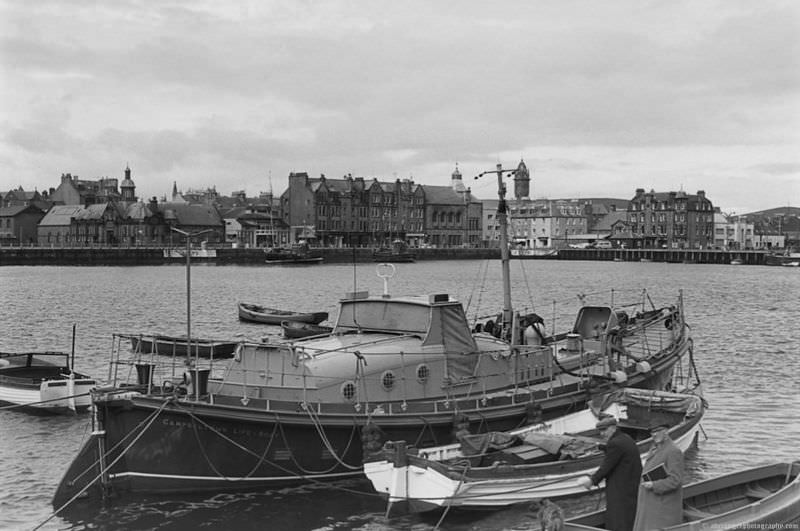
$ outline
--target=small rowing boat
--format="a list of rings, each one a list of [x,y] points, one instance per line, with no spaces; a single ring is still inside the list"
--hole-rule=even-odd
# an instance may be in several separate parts
[[[270,308],[254,304],[242,303],[238,304],[239,319],[243,321],[279,325],[284,321],[289,321],[318,324],[328,318],[328,312],[299,312]]]
[[[0,353],[0,403],[20,406],[30,412],[59,413],[74,413],[87,410],[92,402],[88,392],[97,386],[95,380],[85,375],[74,372],[70,367],[69,354],[61,352],[32,352],[30,353]]]
[[[145,354],[156,354],[170,356],[187,356],[187,341],[185,336],[178,337],[162,335],[129,335],[133,352]],[[207,358],[228,358],[232,357],[238,344],[238,342],[211,340],[213,339],[192,338],[188,353],[192,356]]]
[[[789,524],[796,523],[800,517],[800,460],[790,463],[780,463],[757,467],[694,483],[683,487],[683,523],[665,528],[670,531],[685,531],[705,529],[789,529]],[[604,510],[574,517],[565,522],[563,531],[597,531],[604,528]]]
[[[288,339],[299,339],[307,337],[327,335],[331,333],[333,328],[331,327],[318,325],[310,323],[306,323],[291,321],[282,321],[281,326],[283,330],[284,337]]]
[[[595,406],[549,421],[529,425],[509,431],[458,435],[459,442],[426,448],[406,449],[405,441],[389,442],[379,451],[365,457],[364,471],[378,493],[387,494],[390,509],[420,512],[446,507],[477,509],[501,508],[517,503],[579,495],[585,492],[578,479],[597,470],[604,458],[599,444],[604,443],[595,426],[601,415],[618,418],[620,430],[633,437],[643,457],[653,443],[648,427],[657,422],[668,422],[670,436],[683,452],[694,445],[706,403],[696,394],[626,388],[597,399]]]

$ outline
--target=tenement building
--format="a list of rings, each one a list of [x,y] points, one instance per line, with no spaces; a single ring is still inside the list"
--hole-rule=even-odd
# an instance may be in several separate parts
[[[706,198],[704,191],[700,190],[693,196],[683,191],[675,192],[646,192],[639,187],[634,198],[630,200],[627,211],[630,231],[631,247],[640,248],[667,248],[706,249],[714,246],[714,209],[710,200]]]
[[[451,186],[436,186],[420,185],[409,179],[391,181],[367,180],[347,174],[342,179],[332,179],[322,175],[318,178],[310,178],[306,172],[289,174],[288,188],[281,196],[281,208],[285,222],[290,228],[292,241],[313,237],[319,246],[368,246],[385,245],[396,239],[403,240],[413,246],[428,244],[444,247],[471,245],[479,246],[481,238],[481,203],[463,184],[457,168],[451,177]]]

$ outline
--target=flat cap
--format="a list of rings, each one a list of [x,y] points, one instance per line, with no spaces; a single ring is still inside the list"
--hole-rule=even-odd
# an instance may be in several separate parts
[[[615,418],[610,416],[606,417],[600,419],[596,424],[596,429],[601,429],[612,426],[616,426],[617,422]]]

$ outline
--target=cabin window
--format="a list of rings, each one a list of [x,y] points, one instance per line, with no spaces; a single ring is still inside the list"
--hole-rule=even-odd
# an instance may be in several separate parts
[[[381,383],[385,391],[391,391],[395,384],[396,377],[392,371],[385,371],[382,375],[381,379]]]
[[[425,383],[428,379],[430,375],[430,371],[429,367],[425,364],[421,364],[417,366],[416,372],[417,376],[417,380],[421,383]]]
[[[348,401],[354,401],[356,393],[356,387],[354,381],[347,381],[342,384],[340,390],[343,397]]]

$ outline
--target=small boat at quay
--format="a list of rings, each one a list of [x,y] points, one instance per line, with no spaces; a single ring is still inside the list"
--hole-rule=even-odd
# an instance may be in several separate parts
[[[265,262],[268,264],[313,264],[323,262],[323,257],[311,251],[307,243],[301,242],[288,247],[276,247],[265,249]]]
[[[402,240],[395,240],[390,247],[382,247],[373,251],[373,261],[377,262],[398,263],[408,263],[415,262],[416,258],[416,254],[414,251],[410,250],[406,242]]]
[[[756,467],[683,486],[683,523],[664,528],[670,531],[681,531],[723,529],[728,530],[769,529],[795,529],[800,518],[800,460],[789,463],[779,463]],[[604,510],[569,518],[563,525],[563,531],[596,531],[604,528]]]
[[[782,254],[776,253],[767,254],[765,257],[765,265],[777,266],[796,267],[800,267],[800,252],[793,252],[787,251]]]
[[[505,432],[477,435],[461,434],[457,443],[423,449],[409,448],[404,441],[387,442],[381,450],[365,456],[365,473],[377,492],[388,495],[389,511],[421,512],[445,507],[479,509],[495,509],[518,503],[585,494],[586,489],[577,482],[581,477],[594,472],[605,457],[599,446],[604,442],[595,426],[600,417],[612,416],[618,420],[618,428],[633,437],[643,459],[652,445],[649,428],[654,423],[668,423],[670,436],[683,452],[695,443],[706,406],[702,397],[691,392],[677,393],[627,388],[595,399],[593,406],[562,417]]]
[[[48,352],[0,353],[0,404],[19,406],[30,412],[61,414],[72,414],[87,410],[91,404],[90,391],[96,387],[96,381],[88,376],[74,372],[70,365],[70,354],[62,352]]]
[[[330,334],[333,329],[332,327],[317,325],[309,323],[304,323],[292,321],[282,321],[281,326],[285,339],[299,339],[314,336],[318,336]]]
[[[231,358],[239,342],[197,338],[191,338],[191,344],[187,347],[187,341],[186,336],[178,336],[135,334],[128,335],[133,351],[142,354],[155,354],[167,356],[187,356],[207,358]]]
[[[238,306],[239,319],[243,321],[268,324],[279,325],[285,321],[290,321],[306,323],[317,324],[327,319],[329,314],[326,312],[300,312],[271,308],[255,304],[244,303],[240,302]]]
[[[553,307],[552,334],[528,335],[530,314],[512,309],[506,224],[505,187],[499,185],[503,308],[494,325],[469,323],[463,304],[445,293],[399,296],[390,293],[389,282],[395,270],[391,264],[377,266],[384,283],[383,294],[353,291],[342,298],[331,334],[285,342],[242,342],[231,360],[197,360],[186,379],[181,374],[185,369],[170,358],[155,356],[145,382],[132,380],[139,372],[124,369],[140,361],[115,338],[112,342],[108,386],[94,392],[95,430],[64,474],[52,501],[57,508],[77,497],[93,499],[130,493],[218,492],[267,488],[363,476],[363,447],[377,449],[387,440],[404,440],[420,448],[451,442],[455,421],[475,433],[507,430],[581,410],[591,398],[624,387],[664,390],[684,363],[691,363],[693,347],[680,293],[676,302],[659,307],[639,288],[629,296],[612,289],[579,297],[577,310]]]

